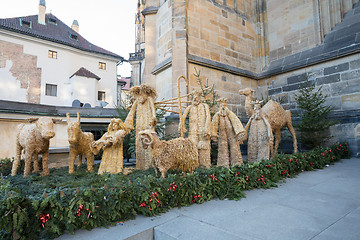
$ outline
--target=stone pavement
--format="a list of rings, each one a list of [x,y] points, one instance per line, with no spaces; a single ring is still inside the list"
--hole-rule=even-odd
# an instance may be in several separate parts
[[[360,240],[360,158],[342,160],[324,169],[311,172],[304,172],[292,179],[287,179],[286,183],[280,184],[278,188],[268,189],[258,189],[245,192],[247,197],[239,201],[223,200],[215,200],[178,209],[173,209],[166,213],[156,217],[149,217],[139,216],[134,220],[128,221],[121,225],[108,228],[98,228],[90,231],[82,230],[77,231],[74,235],[68,234],[63,235],[59,239],[93,240],[98,239],[110,240],[114,239],[149,240],[153,239],[160,240],[168,239],[173,240],[178,239],[185,240],[192,239],[196,240],[205,239],[257,239],[291,239],[336,240],[334,239]]]

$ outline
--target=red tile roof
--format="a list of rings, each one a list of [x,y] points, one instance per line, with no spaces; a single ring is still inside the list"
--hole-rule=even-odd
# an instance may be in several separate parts
[[[123,84],[122,90],[129,90],[130,88],[130,84],[131,78],[129,77],[123,77],[116,79],[119,80],[117,81]]]
[[[12,18],[0,19],[0,29],[4,29],[10,31],[46,40],[76,48],[85,51],[93,53],[100,54],[113,57],[120,61],[124,61],[124,58],[116,54],[95,45],[91,43],[84,38],[79,34],[65,24],[55,16],[51,13],[46,15],[46,25],[40,24],[38,22],[38,15],[27,16],[21,17]],[[30,22],[30,27],[21,24],[25,21]],[[72,39],[71,36],[75,36]]]
[[[77,76],[81,76],[89,78],[94,78],[98,80],[102,79],[95,74],[88,70],[83,67],[82,66],[79,70],[69,77],[71,78],[75,75]]]

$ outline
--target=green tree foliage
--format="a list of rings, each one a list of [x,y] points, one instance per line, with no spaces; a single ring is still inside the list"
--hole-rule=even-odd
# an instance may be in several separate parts
[[[309,81],[307,81],[305,85],[300,89],[299,88],[299,93],[295,95],[295,99],[300,110],[299,114],[298,114],[301,120],[299,124],[295,126],[300,132],[300,142],[306,146],[306,147],[313,148],[321,145],[332,137],[329,133],[329,128],[337,123],[337,122],[329,119],[329,114],[335,108],[332,106],[326,106],[325,103],[328,97],[329,96],[322,92],[322,87],[317,89],[314,84]]]
[[[130,134],[126,135],[123,142],[123,155],[124,159],[130,159],[135,152],[136,147],[135,144],[135,136],[136,132],[135,131],[131,131]],[[118,116],[124,122],[130,110],[127,109],[127,103],[122,101],[120,105],[117,106],[117,110]],[[134,119],[136,125],[136,118],[135,120]]]
[[[214,107],[219,105],[218,104],[217,100],[219,97],[219,96],[216,91],[214,85],[210,86],[207,78],[204,84],[202,81],[202,79],[200,74],[200,70],[197,70],[195,67],[194,69],[195,73],[192,74],[196,77],[198,85],[200,86],[202,92],[202,96],[206,99],[205,101],[209,106],[211,111],[211,115],[214,115]]]

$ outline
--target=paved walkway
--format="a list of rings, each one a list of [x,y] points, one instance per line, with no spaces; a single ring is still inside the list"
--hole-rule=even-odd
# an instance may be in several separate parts
[[[229,240],[236,239],[272,239],[279,240],[283,239],[290,240],[301,239],[326,240],[351,239],[360,240],[360,159],[353,158],[343,160],[321,170],[310,172],[303,172],[295,178],[287,180],[277,188],[265,190],[253,190],[246,192],[247,197],[239,201],[221,200],[214,200],[201,204],[197,204],[179,209],[174,209],[160,216],[154,217],[147,217],[139,216],[134,220],[128,221],[121,225],[108,228],[98,228],[91,231],[81,230],[72,235],[68,234],[62,236],[58,239],[94,240],[102,239],[106,240],[117,239],[154,239],[158,240],[169,239],[195,240],[206,239],[225,239]]]

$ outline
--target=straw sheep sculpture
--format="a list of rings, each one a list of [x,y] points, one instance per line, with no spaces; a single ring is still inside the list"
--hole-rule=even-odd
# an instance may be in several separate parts
[[[94,159],[94,155],[90,149],[90,145],[94,140],[94,135],[90,132],[82,132],[80,126],[80,114],[78,111],[77,116],[77,122],[71,122],[69,113],[66,114],[68,127],[67,129],[68,133],[68,139],[70,152],[69,153],[69,174],[74,173],[74,163],[77,156],[79,156],[78,161],[78,166],[81,166],[82,162],[82,155],[85,155],[87,162],[87,168],[89,172],[93,172]]]
[[[174,139],[168,141],[160,140],[155,132],[151,130],[144,130],[139,133],[139,137],[142,145],[145,149],[150,148],[152,153],[152,160],[151,162],[156,172],[156,177],[159,169],[161,173],[161,178],[165,178],[165,175],[168,170],[177,168],[185,172],[193,172],[194,168],[199,167],[198,156],[198,151],[196,146],[190,139],[181,137]]]
[[[15,176],[17,172],[17,169],[20,163],[21,154],[22,150],[25,150],[25,160],[24,177],[28,177],[30,175],[31,165],[32,160],[33,162],[33,172],[39,172],[38,159],[38,155],[42,153],[42,160],[43,170],[41,174],[43,176],[49,175],[48,163],[49,151],[49,140],[55,136],[54,123],[62,120],[48,117],[41,117],[39,118],[30,118],[26,120],[31,124],[20,124],[17,129],[16,148],[16,156],[13,162],[11,175]]]

